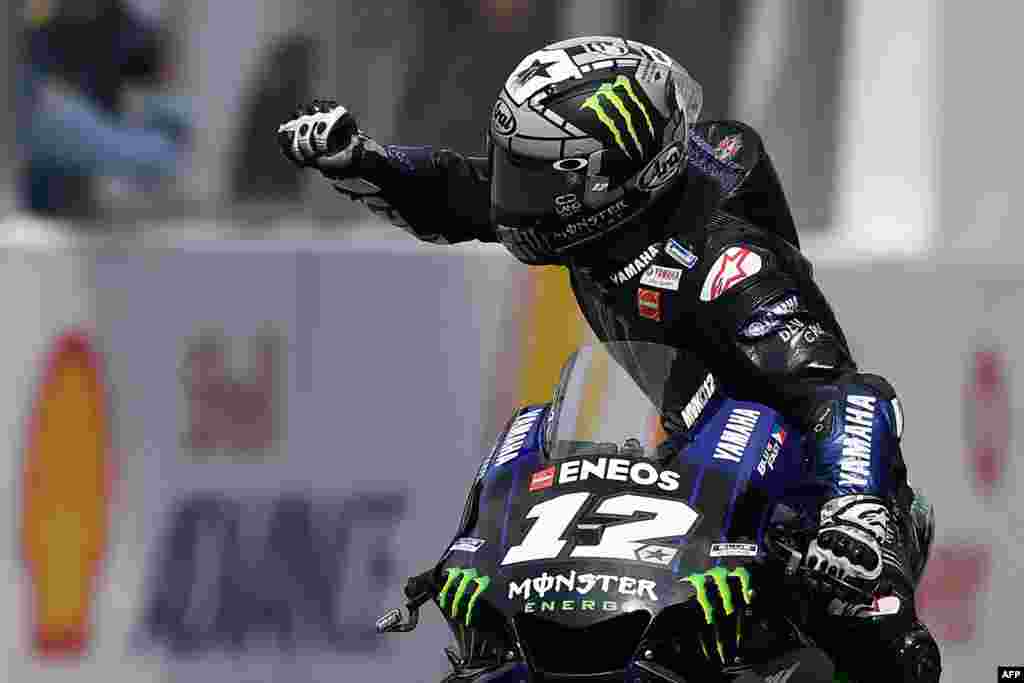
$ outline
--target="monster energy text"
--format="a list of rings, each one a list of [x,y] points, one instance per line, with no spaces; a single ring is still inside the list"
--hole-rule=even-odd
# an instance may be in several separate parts
[[[480,576],[475,568],[447,568],[448,577],[438,597],[438,603],[443,612],[446,608],[450,590],[455,586],[455,592],[451,602],[450,617],[454,620],[458,619],[462,602],[471,585],[473,589],[465,605],[465,615],[464,622],[466,626],[470,626],[476,601],[488,589],[491,579],[485,576]]]
[[[621,118],[629,135],[640,154],[643,158],[644,149],[629,104],[633,105],[642,115],[652,140],[655,136],[654,125],[646,107],[634,90],[631,81],[623,75],[618,75],[614,82],[602,84],[597,91],[586,100],[580,108],[594,111],[599,121],[610,131],[619,147],[629,156],[633,156],[626,142],[625,135],[619,124],[612,116],[613,112],[617,112]]]
[[[616,593],[620,595],[633,596],[658,601],[655,591],[656,582],[651,580],[622,576],[588,573],[577,574],[574,570],[566,574],[549,575],[546,571],[537,577],[519,582],[511,581],[508,586],[508,598],[512,600],[518,597],[528,600],[532,597],[544,598],[548,592],[561,594],[574,593],[585,595],[595,589],[606,594]]]

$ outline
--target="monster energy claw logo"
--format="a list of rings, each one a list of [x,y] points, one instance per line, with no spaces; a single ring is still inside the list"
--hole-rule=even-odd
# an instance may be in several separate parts
[[[449,592],[458,580],[457,586],[451,604],[450,615],[453,620],[457,620],[462,601],[467,591],[471,585],[475,584],[475,588],[466,603],[464,624],[470,626],[474,608],[477,600],[487,589],[490,583],[490,577],[480,576],[475,568],[449,568],[447,571],[448,577],[438,597],[440,609],[445,610]]]
[[[642,115],[652,139],[655,135],[654,125],[646,107],[633,89],[633,85],[627,77],[619,74],[614,82],[602,84],[597,91],[586,100],[580,108],[593,110],[600,122],[609,129],[619,147],[629,156],[632,156],[619,123],[612,118],[612,112],[618,112],[624,122],[628,133],[642,157],[644,148],[637,131],[633,116],[627,104],[633,104]]]
[[[741,589],[740,594],[746,606],[750,604],[754,593],[751,582],[751,576],[749,571],[741,566],[730,571],[723,567],[716,567],[706,572],[689,575],[683,580],[691,584],[696,590],[696,597],[704,613],[707,625],[715,625],[715,612],[708,594],[707,581],[710,577],[716,587],[726,616],[730,616],[737,611],[733,600],[733,595],[728,583],[728,578],[735,577],[739,579]],[[719,656],[725,661],[724,645],[716,628],[716,643]],[[741,637],[741,624],[737,622],[736,643],[738,647]]]

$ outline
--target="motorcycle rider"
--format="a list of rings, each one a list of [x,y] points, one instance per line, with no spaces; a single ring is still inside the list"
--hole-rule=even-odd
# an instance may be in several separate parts
[[[837,664],[857,677],[894,679],[917,683],[937,681],[941,669],[939,647],[916,615],[912,597],[927,558],[933,525],[930,506],[910,488],[900,446],[903,418],[897,394],[883,377],[859,372],[838,322],[799,249],[799,239],[781,184],[756,131],[737,121],[698,121],[702,89],[683,67],[659,49],[622,38],[591,36],[558,42],[528,55],[508,77],[492,112],[485,157],[469,157],[441,148],[382,145],[359,129],[351,113],[333,101],[314,101],[281,126],[277,138],[286,156],[297,165],[319,169],[340,192],[424,241],[443,244],[473,240],[500,243],[527,265],[565,265],[580,309],[600,339],[655,342],[686,349],[709,367],[728,396],[772,405],[806,431],[808,471],[821,485],[819,529],[806,554],[806,567],[875,594],[895,595],[897,600],[868,606],[824,580],[817,589],[835,591],[828,603],[828,624],[820,635]],[[664,417],[671,428],[690,429],[710,393],[693,386],[679,390],[692,398]]]

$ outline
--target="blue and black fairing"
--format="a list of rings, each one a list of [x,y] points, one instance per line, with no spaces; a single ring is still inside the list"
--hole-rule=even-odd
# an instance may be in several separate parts
[[[677,630],[681,619],[701,618],[690,577],[720,566],[730,570],[765,560],[764,533],[781,501],[798,511],[803,507],[801,490],[806,474],[801,437],[777,412],[759,404],[732,400],[717,394],[707,399],[690,432],[644,438],[647,424],[637,424],[613,438],[579,439],[559,421],[572,418],[572,396],[564,375],[552,403],[527,406],[516,411],[477,473],[458,535],[438,567],[439,603],[456,635],[477,632],[477,642],[502,643],[517,650],[536,670],[597,672],[613,665],[621,671],[641,642],[653,642],[669,620]],[[692,522],[670,534],[652,534],[636,525],[680,521],[693,510]],[[570,658],[575,643],[593,656],[593,642],[602,642],[601,656],[582,662]],[[603,507],[609,500],[631,503],[625,514],[609,514]],[[538,553],[535,542],[541,521],[554,527]],[[596,557],[593,551],[610,540],[618,541],[614,556]],[[554,510],[569,511],[562,518],[549,517]]]

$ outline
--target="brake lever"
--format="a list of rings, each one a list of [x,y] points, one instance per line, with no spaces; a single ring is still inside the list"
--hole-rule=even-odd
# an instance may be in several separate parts
[[[414,630],[418,626],[420,608],[435,596],[436,592],[433,577],[433,569],[422,574],[408,579],[404,592],[407,598],[406,609],[409,615],[408,620],[404,618],[401,610],[397,608],[390,610],[376,620],[376,632],[381,633],[408,632]]]

